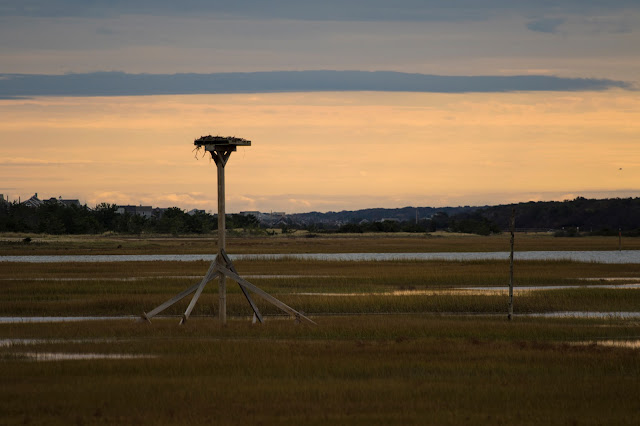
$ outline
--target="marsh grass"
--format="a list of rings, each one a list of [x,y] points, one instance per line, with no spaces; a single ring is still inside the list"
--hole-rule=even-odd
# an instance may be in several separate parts
[[[426,295],[422,294],[393,296],[372,294],[338,296],[316,295],[298,295],[273,291],[272,295],[298,310],[312,315],[386,313],[506,313],[507,295],[458,294],[453,293]],[[175,286],[175,291],[164,293],[143,290],[133,293],[104,292],[73,294],[67,293],[31,294],[8,298],[0,306],[0,316],[108,316],[139,315],[159,305],[173,295],[182,290],[185,286]],[[515,313],[526,313],[566,311],[592,311],[597,312],[636,311],[640,305],[640,292],[635,289],[564,289],[560,290],[523,292],[515,297]],[[218,302],[217,287],[208,285],[193,311],[193,315],[216,316]],[[227,294],[227,315],[242,317],[252,315],[247,303],[238,290]],[[258,297],[254,300],[264,315],[281,315],[281,311]],[[189,296],[162,313],[164,315],[181,315],[190,301]]]
[[[396,424],[567,424],[576,423],[635,424],[640,386],[640,359],[635,350],[594,346],[572,346],[571,342],[598,339],[620,339],[639,335],[639,324],[616,320],[572,320],[517,319],[513,322],[487,317],[459,318],[420,315],[414,316],[370,316],[325,318],[319,327],[300,326],[288,321],[272,320],[259,327],[244,321],[230,321],[225,328],[210,320],[195,318],[180,328],[173,320],[157,320],[152,324],[117,321],[88,323],[0,325],[1,335],[13,338],[64,338],[76,343],[44,343],[0,349],[0,373],[7,385],[0,388],[0,408],[4,423],[161,424],[230,424],[300,422],[307,424],[350,424],[373,423]],[[27,351],[81,353],[143,354],[156,356],[148,359],[35,362],[22,359],[19,354]]]
[[[434,260],[327,261],[296,259],[240,260],[233,262],[242,275],[259,275],[321,277],[347,278],[351,279],[364,278],[389,281],[415,279],[425,283],[460,285],[473,284],[480,282],[500,285],[508,281],[508,261],[494,260],[460,261]],[[35,278],[108,278],[202,276],[206,271],[210,262],[157,262],[64,263],[40,263],[1,262],[0,267],[0,279]],[[582,278],[640,277],[640,267],[635,264],[614,264],[584,263],[565,260],[551,261],[518,261],[515,266],[517,284],[546,283],[559,284],[558,281],[578,283]]]
[[[487,236],[447,234],[382,235],[378,234],[364,235],[323,235],[316,238],[307,238],[303,236],[253,237],[228,237],[227,242],[227,252],[241,254],[266,253],[352,253],[365,252],[369,253],[430,252],[509,251],[509,236],[506,234]],[[94,236],[60,236],[15,234],[6,236],[0,243],[0,255],[113,254],[200,254],[217,252],[217,239],[211,236],[190,236],[186,237],[156,236],[129,237],[116,235]],[[610,237],[557,238],[547,234],[534,234],[518,233],[516,237],[516,249],[520,251],[539,250],[618,250],[618,237]],[[640,238],[625,238],[622,245],[625,250],[640,249]],[[28,245],[21,242],[26,236],[33,239]]]
[[[577,310],[607,311],[638,311],[640,291],[584,288],[516,293],[514,321],[506,321],[507,295],[472,295],[453,291],[423,295],[386,296],[374,293],[402,290],[447,290],[462,286],[503,286],[508,282],[508,263],[501,261],[452,262],[440,261],[328,262],[285,259],[274,261],[247,260],[235,262],[241,275],[275,276],[250,280],[291,306],[315,316],[318,326],[304,326],[281,316],[277,309],[255,297],[267,320],[261,325],[250,324],[250,311],[237,286],[229,282],[227,327],[217,322],[217,281],[209,283],[188,322],[180,327],[177,320],[188,304],[189,297],[165,312],[176,317],[154,319],[152,324],[123,320],[68,323],[0,324],[0,339],[44,339],[36,344],[0,345],[0,411],[2,424],[264,424],[283,423],[330,424],[637,424],[640,388],[640,358],[638,350],[583,344],[591,341],[640,339],[640,325],[637,320],[607,319],[550,319],[521,317],[517,313]],[[207,262],[124,262],[105,264],[0,264],[0,316],[137,315],[158,305],[199,279],[174,277],[204,275]],[[239,252],[443,251],[506,250],[505,236],[438,238],[396,238],[230,239],[230,245]],[[211,253],[214,239],[79,239],[38,242],[19,249],[37,254]],[[605,265],[559,261],[555,262],[519,261],[516,266],[515,285],[591,284],[581,278],[637,278],[640,265]],[[562,239],[522,235],[519,249],[604,249],[610,244],[617,249],[617,239]],[[146,359],[33,361],[24,356],[28,352],[129,354],[154,356]],[[18,248],[0,244],[0,254],[19,254]],[[295,294],[304,292],[345,294],[338,296]]]
[[[388,293],[400,290],[433,291],[475,286],[493,286],[504,289],[508,280],[508,266],[506,261],[405,261],[343,262],[285,259],[275,261],[253,260],[237,261],[236,266],[242,276],[257,275],[249,280],[291,306],[313,314],[347,313],[456,312],[503,312],[506,305],[506,295],[435,294],[431,295],[384,296],[376,293]],[[116,263],[62,263],[42,264],[4,263],[0,273],[0,316],[28,315],[136,315],[149,310],[197,282],[208,267],[207,262],[120,262]],[[639,305],[638,290],[590,289],[583,288],[536,292],[518,292],[516,296],[516,312],[549,312],[558,310],[635,311]],[[610,265],[564,261],[521,261],[517,263],[515,286],[548,285],[587,285],[593,283],[583,278],[625,278],[638,276],[638,265]],[[193,314],[217,316],[217,279],[208,284]],[[228,286],[228,310],[230,315],[247,315],[249,311],[238,286],[231,282]],[[186,308],[189,298],[165,312],[170,315],[179,315]],[[280,312],[257,298],[266,315]],[[327,296],[323,293],[338,293],[346,296]],[[318,295],[301,295],[297,293],[309,293]],[[358,298],[348,295],[361,294]]]

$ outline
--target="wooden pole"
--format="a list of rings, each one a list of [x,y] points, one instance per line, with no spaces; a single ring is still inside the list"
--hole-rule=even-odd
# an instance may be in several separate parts
[[[513,275],[514,253],[514,248],[515,216],[515,208],[512,208],[512,212],[510,222],[510,265],[509,288],[509,294],[508,315],[508,319],[511,320],[513,315]]]
[[[619,228],[619,251],[621,251],[621,228]]]
[[[222,260],[222,255],[226,250],[226,237],[225,204],[225,176],[224,169],[226,161],[223,153],[216,151],[214,154],[218,157],[215,162],[217,166],[218,194],[218,259]],[[227,321],[226,316],[226,278],[224,274],[221,274],[219,278],[219,319],[221,324],[225,325]]]
[[[302,313],[297,311],[240,277],[237,272],[231,260],[226,253],[225,188],[225,178],[224,169],[232,152],[236,151],[236,146],[250,146],[250,141],[237,138],[229,138],[206,136],[193,142],[198,148],[203,146],[210,153],[217,167],[218,193],[218,252],[207,273],[200,283],[196,284],[177,295],[148,313],[143,313],[142,319],[149,321],[153,317],[190,294],[195,293],[179,324],[185,323],[207,283],[216,277],[219,277],[219,317],[221,324],[225,325],[227,320],[226,315],[226,281],[227,277],[237,282],[250,305],[254,313],[254,321],[263,322],[263,318],[257,306],[251,297],[249,291],[256,293],[268,302],[295,317],[298,322],[302,320],[316,324]],[[208,142],[221,142],[219,143],[206,143]]]

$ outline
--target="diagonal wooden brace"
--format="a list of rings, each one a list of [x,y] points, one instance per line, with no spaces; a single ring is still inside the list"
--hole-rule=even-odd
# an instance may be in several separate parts
[[[180,325],[184,324],[187,320],[196,303],[202,292],[206,284],[220,274],[216,269],[217,267],[219,259],[217,255],[211,264],[205,276],[199,284],[194,295],[183,316],[180,322]]]
[[[196,284],[180,293],[162,304],[151,311],[149,313],[143,312],[142,319],[151,322],[150,320],[159,313],[163,311],[167,308],[181,300],[185,297],[197,290],[200,283],[196,283]]]
[[[216,270],[221,273],[237,282],[240,286],[252,291],[260,296],[267,301],[296,318],[299,321],[303,319],[312,324],[317,325],[315,322],[310,319],[264,291],[252,284],[221,264],[216,264]]]
[[[217,256],[210,266],[206,274],[201,282],[195,284],[157,307],[148,313],[143,312],[141,318],[149,322],[153,317],[197,290],[201,286],[202,286],[213,279],[219,275],[219,273],[215,271],[215,267]]]
[[[246,289],[240,283],[239,286],[244,295],[251,307],[254,313],[257,320],[262,324],[263,322],[263,318],[257,306]],[[226,265],[226,267],[234,273],[239,275],[233,263],[224,250],[221,250],[220,254],[224,261]]]

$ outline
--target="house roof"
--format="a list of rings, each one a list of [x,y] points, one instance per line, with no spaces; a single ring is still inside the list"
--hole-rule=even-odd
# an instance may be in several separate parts
[[[23,204],[32,207],[37,207],[43,203],[37,196],[37,193],[30,198],[22,203]]]

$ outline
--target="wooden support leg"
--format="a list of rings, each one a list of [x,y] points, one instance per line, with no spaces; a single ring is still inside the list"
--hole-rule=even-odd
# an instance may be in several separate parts
[[[312,324],[316,324],[315,322],[305,316],[264,291],[247,281],[229,269],[225,266],[218,264],[216,267],[217,271],[236,281],[241,286],[246,287],[247,290],[250,290],[257,294],[267,301],[293,316],[295,318],[299,320],[303,319]]]
[[[227,321],[226,310],[226,278],[224,275],[220,275],[219,280],[219,319],[222,325],[226,325]]]
[[[254,313],[253,322],[257,319],[261,323],[263,323],[263,318],[257,306],[246,289],[241,285],[239,283],[239,286],[244,295],[251,307]],[[239,275],[233,263],[224,250],[222,250],[220,254],[226,264],[227,268],[237,275]]]
[[[143,312],[142,319],[150,322],[151,318],[182,299],[195,291],[196,291],[200,283],[196,283],[196,284],[180,293],[154,309],[148,313]]]
[[[253,322],[263,322],[263,318],[257,306],[251,297],[249,291],[253,292],[295,318],[296,322],[300,322],[304,320],[312,324],[317,324],[301,313],[295,310],[239,276],[237,271],[233,263],[224,250],[223,249],[211,264],[208,271],[201,281],[185,290],[154,309],[148,313],[143,313],[142,319],[150,322],[151,318],[192,293],[195,293],[180,322],[181,325],[185,323],[190,315],[206,284],[216,277],[220,277],[221,287],[226,285],[225,280],[227,276],[238,283],[245,297],[249,303],[254,313]],[[221,305],[220,309],[226,309],[226,300],[221,297]],[[221,317],[224,323],[226,319],[226,311],[225,315]],[[227,292],[221,290],[221,294]]]
[[[216,267],[216,260],[214,260],[211,265],[208,272],[199,284],[194,295],[181,320],[180,325],[184,324],[187,320],[196,303],[202,292],[206,284],[218,275],[222,275],[214,270]]]
[[[176,303],[205,285],[210,281],[220,274],[216,270],[216,257],[210,266],[206,274],[201,282],[197,283],[165,302],[148,313],[143,312],[142,319],[150,322],[151,319],[159,313]],[[193,298],[197,300],[200,294]],[[192,304],[196,304],[195,303],[192,299]],[[189,308],[188,313],[192,312]],[[194,308],[190,305],[192,310]],[[184,315],[183,316],[183,320],[185,320]]]

